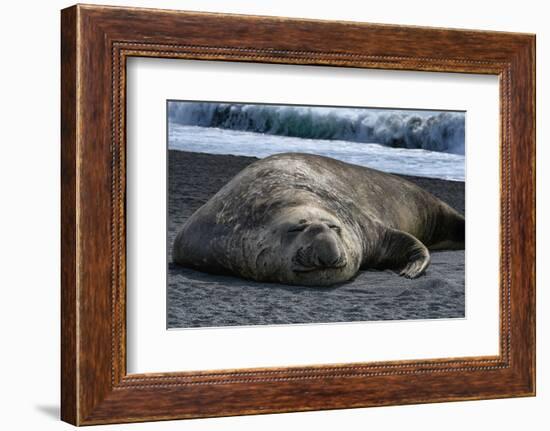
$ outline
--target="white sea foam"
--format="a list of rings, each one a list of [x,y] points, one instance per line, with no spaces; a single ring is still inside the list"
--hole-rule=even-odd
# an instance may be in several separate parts
[[[373,143],[362,143],[343,140],[310,139],[249,132],[210,127],[188,126],[169,121],[169,149],[215,154],[229,154],[262,158],[273,154],[287,152],[298,152],[318,154],[355,164],[374,168],[383,171],[400,174],[460,181],[465,181],[465,159],[464,155],[418,149],[395,148]]]

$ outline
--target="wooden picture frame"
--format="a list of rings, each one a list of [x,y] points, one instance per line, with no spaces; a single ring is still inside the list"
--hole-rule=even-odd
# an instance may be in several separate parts
[[[76,425],[82,425],[405,404],[527,396],[535,395],[535,35],[386,25],[110,7],[77,5],[63,10],[61,31],[62,215],[61,419]],[[125,135],[126,59],[132,56],[350,67],[363,68],[471,73],[499,75],[500,81],[501,220],[500,227],[500,355],[494,356],[237,370],[143,374],[126,374],[125,193]]]

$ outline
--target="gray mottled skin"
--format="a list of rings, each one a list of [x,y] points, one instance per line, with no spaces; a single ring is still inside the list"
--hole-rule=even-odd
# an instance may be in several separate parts
[[[175,239],[172,254],[174,262],[206,272],[237,275],[246,279],[295,285],[316,286],[330,285],[350,280],[361,269],[392,269],[409,278],[415,278],[424,272],[430,261],[429,249],[464,249],[464,218],[441,200],[404,179],[374,170],[315,155],[286,152],[254,162],[238,174],[187,220]]]

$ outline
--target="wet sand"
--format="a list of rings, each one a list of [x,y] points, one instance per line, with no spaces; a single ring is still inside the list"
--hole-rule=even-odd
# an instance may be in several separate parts
[[[415,319],[460,318],[465,315],[464,262],[464,251],[431,252],[432,260],[426,274],[415,280],[405,279],[390,271],[361,271],[356,278],[340,286],[325,288],[300,287],[247,281],[236,277],[216,276],[181,267],[170,262],[168,270],[168,307],[167,328],[262,325],[279,324]],[[251,157],[192,153],[169,150],[168,235],[168,250],[170,250],[177,231],[191,214],[203,204],[236,174],[257,158]],[[462,213],[465,205],[464,183],[433,179],[402,176],[432,193]]]

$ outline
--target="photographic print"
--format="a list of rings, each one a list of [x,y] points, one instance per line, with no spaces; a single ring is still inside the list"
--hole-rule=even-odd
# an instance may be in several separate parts
[[[210,327],[379,321],[384,320],[465,318],[465,112],[386,108],[286,105],[168,100],[167,104],[168,166],[168,235],[167,325],[168,329]]]

